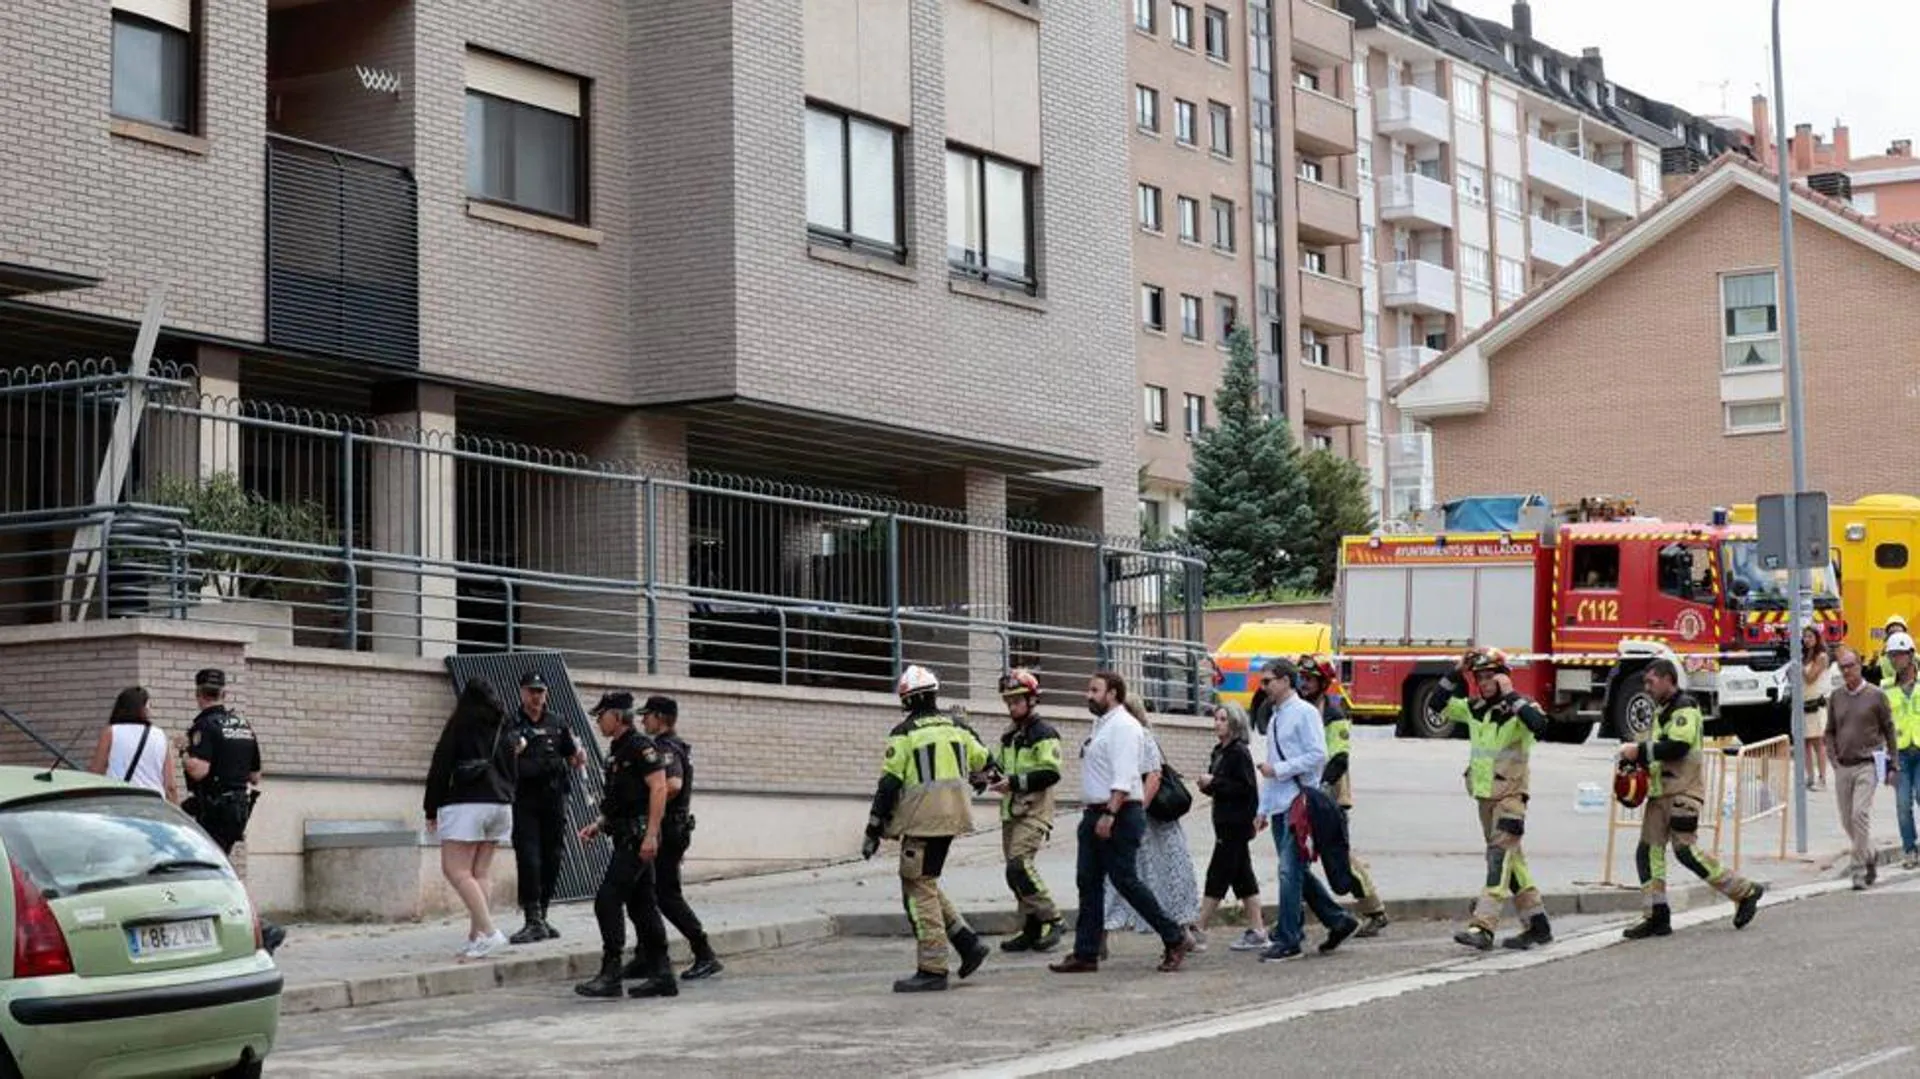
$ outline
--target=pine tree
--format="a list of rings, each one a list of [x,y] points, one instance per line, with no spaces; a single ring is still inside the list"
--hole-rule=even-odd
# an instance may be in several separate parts
[[[1230,335],[1230,358],[1215,400],[1217,425],[1201,433],[1194,449],[1187,535],[1208,557],[1206,588],[1212,596],[1257,596],[1310,587],[1315,572],[1311,559],[1316,521],[1307,480],[1290,428],[1283,418],[1268,418],[1261,408],[1251,332],[1243,325]]]
[[[1375,525],[1367,473],[1351,460],[1324,449],[1305,455],[1302,468],[1306,478],[1315,515],[1315,525],[1309,560],[1313,566],[1315,591],[1331,593],[1336,580],[1341,537],[1369,533]]]

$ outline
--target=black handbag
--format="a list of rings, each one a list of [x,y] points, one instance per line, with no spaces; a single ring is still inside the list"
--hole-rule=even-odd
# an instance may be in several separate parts
[[[1160,784],[1153,798],[1146,808],[1147,815],[1162,822],[1176,821],[1190,811],[1193,801],[1191,792],[1178,771],[1169,763],[1163,761]]]
[[[483,778],[493,767],[493,757],[497,755],[502,736],[509,722],[503,718],[496,731],[496,735],[488,757],[464,759],[456,762],[452,771],[454,781],[464,785],[476,782]]]

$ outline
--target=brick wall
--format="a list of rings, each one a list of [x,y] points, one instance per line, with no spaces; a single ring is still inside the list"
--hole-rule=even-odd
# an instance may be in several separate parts
[[[1738,187],[1592,290],[1490,359],[1491,403],[1487,413],[1433,422],[1438,499],[1538,490],[1557,500],[1604,493],[1635,496],[1643,512],[1673,519],[1701,519],[1711,508],[1790,488],[1789,444],[1785,433],[1725,435],[1720,405],[1721,348],[1718,273],[1779,265],[1776,204]],[[1908,343],[1920,338],[1920,275],[1802,217],[1795,230],[1809,483],[1841,503],[1874,492],[1913,492],[1907,469],[1888,466],[1880,450],[1913,426],[1913,401],[1920,391]]]

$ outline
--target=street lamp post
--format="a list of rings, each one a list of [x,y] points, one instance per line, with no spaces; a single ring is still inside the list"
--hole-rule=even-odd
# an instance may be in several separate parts
[[[1781,2],[1773,0],[1771,26],[1776,139],[1775,165],[1779,189],[1781,286],[1783,291],[1785,366],[1789,435],[1791,447],[1792,490],[1785,526],[1791,581],[1789,667],[1791,726],[1794,755],[1794,809],[1796,852],[1804,855],[1808,847],[1805,726],[1802,636],[1806,622],[1802,599],[1811,592],[1798,535],[1798,498],[1806,489],[1806,457],[1798,341],[1797,301],[1794,268],[1791,178],[1787,154],[1786,113],[1781,38]]]

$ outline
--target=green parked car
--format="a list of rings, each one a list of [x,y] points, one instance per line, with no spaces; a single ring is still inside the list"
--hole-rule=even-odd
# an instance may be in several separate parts
[[[245,889],[219,848],[193,821],[154,792],[84,772],[0,767],[0,852],[11,884],[0,889],[0,942],[12,941],[11,963],[0,984],[0,1077],[83,1079],[87,1077],[258,1076],[276,1035],[283,978],[261,946],[259,922]]]

